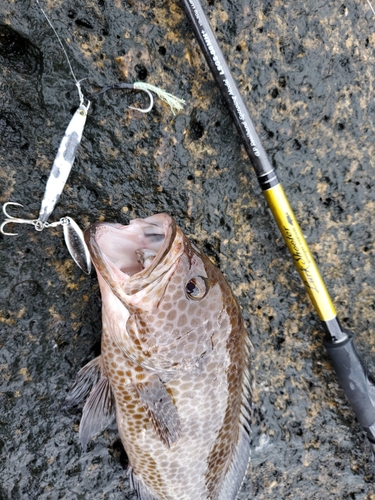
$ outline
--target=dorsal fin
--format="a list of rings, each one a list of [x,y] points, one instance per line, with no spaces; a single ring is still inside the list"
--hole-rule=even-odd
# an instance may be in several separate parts
[[[250,458],[250,435],[247,424],[240,427],[239,436],[235,452],[234,452],[231,463],[218,497],[218,500],[236,500],[244,479]]]
[[[250,459],[251,414],[252,416],[251,403],[252,399],[250,367],[246,365],[244,369],[242,384],[241,412],[239,422],[238,437],[225,478],[219,492],[218,500],[236,500],[242,485]],[[252,348],[251,342],[245,331],[245,354],[244,359],[250,360]]]
[[[135,384],[135,388],[141,401],[144,406],[157,434],[165,445],[169,448],[178,440],[181,432],[180,422],[176,406],[161,380],[155,373],[148,376],[145,380],[140,383]]]

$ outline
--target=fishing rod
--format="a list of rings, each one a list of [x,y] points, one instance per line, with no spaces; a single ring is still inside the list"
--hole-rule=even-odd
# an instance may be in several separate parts
[[[375,379],[368,371],[357,351],[354,341],[354,334],[341,326],[335,308],[316,264],[279,180],[267,157],[243,100],[241,96],[199,0],[182,0],[186,12],[194,33],[221,92],[223,98],[230,112],[256,174],[260,186],[304,284],[322,324],[325,335],[324,344],[339,382],[359,422],[369,439],[371,450],[375,453]]]

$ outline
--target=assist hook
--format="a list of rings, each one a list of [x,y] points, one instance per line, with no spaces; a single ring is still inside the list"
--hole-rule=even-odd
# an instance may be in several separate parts
[[[143,82],[139,82],[129,83],[121,82],[110,85],[103,88],[99,91],[93,94],[88,94],[90,95],[86,98],[91,101],[95,99],[101,94],[109,90],[116,89],[130,89],[139,90],[143,91],[147,93],[150,99],[150,104],[148,108],[144,109],[129,106],[129,108],[144,113],[148,113],[153,107],[154,102],[153,98],[152,93],[154,93],[169,106],[173,114],[182,109],[185,102],[183,99],[179,98],[168,92],[154,85]]]
[[[110,90],[117,89],[133,89],[142,91],[147,93],[150,99],[150,103],[148,107],[143,109],[137,107],[129,106],[129,109],[133,109],[142,113],[149,113],[152,109],[154,104],[154,100],[152,94],[148,89],[144,88],[136,88],[136,84],[124,83],[116,83],[118,84],[109,85],[103,88],[99,91],[95,93],[89,95],[88,99],[91,100],[95,99],[100,95]]]

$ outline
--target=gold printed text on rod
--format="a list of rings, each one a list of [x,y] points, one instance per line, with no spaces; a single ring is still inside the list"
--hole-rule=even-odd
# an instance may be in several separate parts
[[[323,280],[293,212],[293,211],[286,197],[281,184],[280,184],[268,190],[264,191],[264,195],[271,210],[289,250],[293,258],[294,263],[302,279],[308,293],[316,309],[321,320],[328,321],[336,317],[336,312]]]

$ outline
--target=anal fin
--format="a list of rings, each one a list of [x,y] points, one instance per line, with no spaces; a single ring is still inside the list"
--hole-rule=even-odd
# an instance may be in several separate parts
[[[151,374],[145,381],[135,384],[135,387],[141,402],[144,406],[156,432],[164,444],[169,448],[178,440],[181,432],[181,427],[177,409],[171,397],[160,378],[156,374]]]

